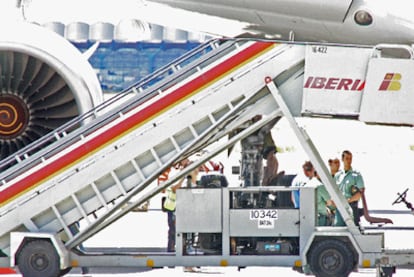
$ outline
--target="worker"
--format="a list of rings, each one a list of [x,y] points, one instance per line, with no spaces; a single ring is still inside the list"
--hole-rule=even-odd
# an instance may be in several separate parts
[[[163,207],[166,211],[168,216],[168,235],[167,252],[175,252],[176,220],[175,214],[176,202],[176,191],[184,185],[189,188],[195,186],[197,178],[198,172],[198,167],[197,169],[192,170],[188,175],[178,181],[176,185],[172,186],[167,189],[167,196],[164,202]],[[191,164],[191,161],[187,158],[178,163],[177,169],[181,169],[182,170]],[[184,272],[198,272],[192,267],[184,267]]]
[[[278,172],[279,164],[278,160],[276,156],[277,148],[271,133],[271,129],[273,128],[276,123],[278,119],[276,118],[263,127],[259,131],[259,136],[263,141],[262,152],[262,156],[266,161],[266,167],[264,167],[264,172],[262,182],[262,186],[275,185],[271,182],[275,182],[278,176]]]
[[[276,156],[277,151],[276,146],[272,145],[274,146],[267,146],[263,151],[263,157],[266,161],[266,167],[264,167],[264,172],[263,176],[262,185],[265,186],[273,185],[272,180],[273,182],[277,179],[278,175],[278,170],[279,164],[277,159]]]
[[[175,218],[176,196],[176,190],[182,186],[185,178],[181,178],[176,185],[168,187],[166,191],[167,195],[165,200],[163,204],[163,209],[167,212],[168,220],[168,235],[167,252],[175,252]],[[190,159],[185,159],[176,164],[175,168],[182,170],[190,164]]]
[[[313,166],[311,162],[310,161],[306,161],[302,166],[303,174],[301,173],[296,176],[292,181],[292,182],[291,186],[297,188],[302,187],[309,183],[309,182],[314,176],[315,171]],[[292,199],[291,199],[293,203],[295,208],[299,208],[300,207],[299,200],[300,195],[299,190],[295,190],[293,191],[292,192]]]
[[[177,184],[171,187],[167,188],[166,192],[167,194],[166,198],[163,204],[163,209],[167,212],[168,222],[168,236],[167,251],[170,252],[174,252],[175,250],[175,216],[176,194],[176,190],[181,187],[183,180],[180,180]]]
[[[339,171],[340,167],[340,160],[337,158],[333,158],[328,160],[328,164],[330,169],[331,176],[334,177],[337,172]]]
[[[269,154],[271,150],[276,154],[276,147],[271,134],[271,130],[279,119],[275,118],[257,131],[245,138],[241,141],[242,151],[242,178],[244,179],[244,187],[264,185],[263,181],[268,182],[273,176],[275,171],[277,175],[278,163],[275,155],[272,156],[263,154]],[[263,170],[263,159],[267,160],[267,175],[264,181]],[[252,124],[262,119],[262,115],[258,115],[249,120],[249,124]],[[268,157],[272,160],[268,161]]]
[[[358,206],[359,201],[361,197],[361,193],[365,188],[363,179],[361,174],[357,171],[352,168],[352,153],[348,150],[343,150],[342,157],[343,169],[337,172],[335,178],[336,183],[339,187],[340,191],[342,192],[350,206],[351,207],[355,225],[359,227],[360,218],[360,214]],[[344,226],[346,225],[342,217],[338,211],[335,216],[335,226]]]
[[[315,170],[315,177],[310,180],[310,185],[316,187],[316,200],[317,222],[317,226],[328,226],[332,225],[332,221],[331,216],[334,209],[334,202],[332,201],[330,196],[324,185],[322,183],[320,177]]]

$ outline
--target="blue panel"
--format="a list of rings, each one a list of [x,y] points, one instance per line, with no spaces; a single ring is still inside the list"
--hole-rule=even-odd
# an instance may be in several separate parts
[[[89,61],[96,72],[102,88],[104,92],[119,92],[165,65],[171,62],[193,48],[199,45],[199,43],[164,43],[166,42],[154,43],[139,42],[129,43],[112,41],[108,43],[101,43],[95,53],[90,57]],[[93,45],[92,41],[82,43],[73,43],[82,53]]]

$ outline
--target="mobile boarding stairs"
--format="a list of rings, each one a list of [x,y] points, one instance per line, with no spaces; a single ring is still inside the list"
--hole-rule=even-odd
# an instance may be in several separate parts
[[[303,115],[323,115],[358,118],[362,121],[391,124],[413,124],[413,112],[407,108],[414,102],[413,95],[392,99],[392,103],[401,103],[390,108],[388,95],[379,97],[374,93],[378,76],[395,85],[402,84],[403,70],[410,71],[414,63],[410,47],[402,47],[410,56],[404,59],[390,59],[381,57],[382,50],[398,46],[382,46],[375,48],[364,48],[238,40],[213,40],[199,47],[91,111],[1,162],[0,225],[0,248],[5,256],[0,259],[1,267],[17,266],[24,276],[60,276],[72,267],[89,266],[133,266],[156,267],[181,265],[242,266],[252,265],[277,266],[307,266],[307,252],[320,237],[339,237],[353,245],[357,267],[378,267],[380,274],[393,274],[381,270],[414,263],[413,250],[390,251],[383,249],[383,237],[381,233],[365,234],[356,228],[348,211],[346,202],[330,178],[324,163],[304,130],[297,125],[295,117]],[[225,246],[220,256],[192,257],[171,253],[148,253],[144,255],[112,253],[83,253],[77,248],[81,243],[154,196],[194,168],[256,131],[272,120],[283,116],[287,118],[296,135],[320,174],[324,183],[348,225],[342,229],[315,228],[314,224],[295,232],[301,237],[300,253],[288,256],[244,257],[232,256]],[[203,149],[212,144],[214,149],[201,157],[198,161],[160,186],[154,186],[153,181],[174,163]],[[318,71],[317,65],[334,61],[337,70]],[[384,79],[384,73],[396,72],[401,77]],[[262,119],[250,125],[246,123],[256,115],[261,115]],[[226,136],[236,130],[243,130],[227,140]],[[332,90],[342,92],[334,97]],[[359,63],[351,65],[355,58]]]

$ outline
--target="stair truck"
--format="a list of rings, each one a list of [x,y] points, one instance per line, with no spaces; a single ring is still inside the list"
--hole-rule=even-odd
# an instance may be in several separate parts
[[[0,267],[14,267],[24,276],[36,277],[62,276],[75,267],[125,266],[153,268],[176,266],[284,266],[293,267],[304,273],[319,276],[346,276],[359,268],[377,268],[377,276],[392,276],[397,267],[414,263],[414,250],[390,250],[384,247],[384,231],[369,232],[354,225],[349,206],[330,176],[319,153],[304,129],[297,124],[297,118],[303,116],[343,117],[370,123],[412,125],[414,120],[412,106],[414,100],[408,76],[414,68],[413,52],[411,46],[383,45],[372,47],[231,39],[209,41],[188,53],[91,111],[72,121],[1,162],[0,185]],[[279,196],[299,189],[283,185],[274,187],[252,186],[233,187],[225,185],[223,178],[193,189],[179,189],[177,195],[176,251],[171,253],[164,249],[146,248],[90,251],[79,247],[83,242],[153,197],[195,168],[260,129],[271,121],[282,117],[286,119],[312,162],[346,223],[345,227],[315,227],[315,189],[306,187],[300,188],[300,209],[278,203]],[[171,177],[160,186],[154,185],[154,180],[174,163],[207,147],[212,148],[187,168]],[[252,121],[258,114],[261,120]],[[266,201],[257,201],[265,196]]]

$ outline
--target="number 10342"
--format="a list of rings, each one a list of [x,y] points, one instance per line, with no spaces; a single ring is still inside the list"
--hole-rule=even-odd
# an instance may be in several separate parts
[[[277,210],[271,209],[256,209],[254,210],[250,210],[250,220],[263,219],[276,219],[278,218],[278,214]]]

